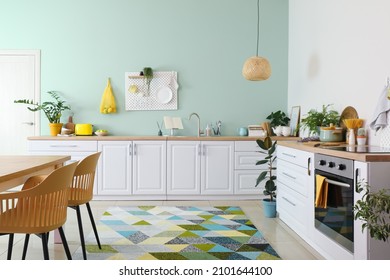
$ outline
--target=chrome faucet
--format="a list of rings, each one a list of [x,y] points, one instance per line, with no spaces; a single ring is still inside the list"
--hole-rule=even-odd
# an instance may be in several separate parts
[[[191,113],[189,117],[189,120],[191,120],[191,118],[193,115],[197,117],[198,119],[198,131],[197,129],[198,133],[198,137],[200,137],[203,133],[203,132],[200,128],[200,118],[198,114],[196,113]]]

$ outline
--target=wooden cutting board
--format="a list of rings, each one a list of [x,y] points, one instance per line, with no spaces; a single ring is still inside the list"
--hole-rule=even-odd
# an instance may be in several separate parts
[[[329,142],[313,141],[308,141],[310,142],[305,142],[302,144],[309,146],[315,147],[320,146],[338,146],[346,143],[344,142]]]

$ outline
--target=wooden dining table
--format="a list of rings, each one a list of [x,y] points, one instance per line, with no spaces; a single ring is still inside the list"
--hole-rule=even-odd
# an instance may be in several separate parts
[[[62,166],[67,161],[71,159],[71,156],[39,155],[0,155],[0,192],[10,189],[23,184],[29,177],[36,175],[48,174],[55,169]]]

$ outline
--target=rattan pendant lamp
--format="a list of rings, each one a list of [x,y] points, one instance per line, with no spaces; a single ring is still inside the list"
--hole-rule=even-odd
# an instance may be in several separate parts
[[[247,59],[244,64],[242,71],[243,76],[248,80],[253,81],[260,81],[267,80],[271,75],[271,67],[269,62],[266,58],[258,56],[259,44],[259,20],[260,16],[259,5],[259,0],[257,0],[257,41],[256,56],[253,56]]]

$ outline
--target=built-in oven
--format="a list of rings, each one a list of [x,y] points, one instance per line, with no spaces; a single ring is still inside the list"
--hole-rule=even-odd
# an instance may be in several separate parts
[[[354,197],[354,185],[353,160],[319,154],[315,154],[315,206],[315,222],[314,220],[315,228],[346,249],[353,253],[354,243],[354,217],[353,213]]]

